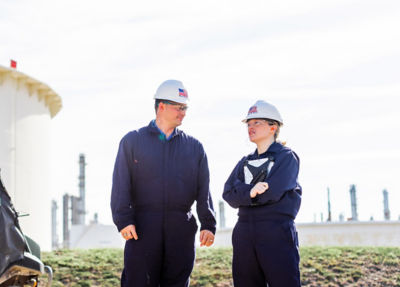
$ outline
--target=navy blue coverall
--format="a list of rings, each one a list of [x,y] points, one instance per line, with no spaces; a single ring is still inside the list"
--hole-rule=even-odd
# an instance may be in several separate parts
[[[209,172],[206,154],[200,142],[176,128],[168,140],[152,121],[149,125],[138,130],[132,131],[122,138],[114,167],[111,203],[113,219],[119,231],[131,224],[135,225],[139,240],[126,240],[124,255],[124,268],[121,280],[121,286],[188,286],[191,272],[193,268],[195,256],[195,236],[198,227],[195,219],[191,212],[191,205],[197,200],[197,212],[201,225],[201,230],[205,229],[215,233],[216,226],[215,215],[209,189]]]
[[[238,219],[232,234],[233,254],[232,272],[235,287],[254,287],[258,286],[281,287],[301,286],[300,281],[299,264],[298,241],[294,220],[300,207],[302,190],[297,180],[299,169],[299,158],[293,151],[279,143],[274,142],[265,153],[258,155],[257,151],[241,159],[234,169],[224,186],[223,198],[234,208],[239,208]],[[254,185],[245,183],[245,162],[269,157],[272,166],[265,181],[270,187],[262,194],[257,195],[253,200],[250,196],[250,191]]]

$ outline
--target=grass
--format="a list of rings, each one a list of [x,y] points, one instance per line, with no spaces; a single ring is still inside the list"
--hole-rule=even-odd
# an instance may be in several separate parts
[[[371,286],[400,286],[400,248],[372,247],[305,247],[300,249],[301,259],[300,265],[302,286]],[[55,277],[52,286],[105,286],[119,286],[119,280],[123,262],[123,251],[119,249],[95,249],[91,250],[61,250],[43,253],[42,257],[45,263],[53,268]],[[198,287],[208,287],[215,286],[222,287],[233,286],[231,275],[231,262],[232,248],[199,248],[194,269],[191,278],[191,286]]]
[[[374,247],[332,247],[328,248],[316,247],[307,247],[301,249],[301,266],[302,282],[303,286],[400,286],[400,248]]]
[[[84,287],[89,286],[100,286],[104,287],[119,286],[119,281],[123,260],[123,250],[119,249],[94,249],[92,250],[59,250],[42,254],[42,258],[45,264],[49,265],[53,268],[54,278],[52,286],[80,286]]]

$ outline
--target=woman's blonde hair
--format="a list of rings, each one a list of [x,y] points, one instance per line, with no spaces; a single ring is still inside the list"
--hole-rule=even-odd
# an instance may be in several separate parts
[[[266,120],[268,124],[268,125],[272,126],[275,125],[277,127],[275,132],[274,137],[275,141],[276,141],[279,135],[280,131],[280,123],[274,120],[268,119],[266,119]]]

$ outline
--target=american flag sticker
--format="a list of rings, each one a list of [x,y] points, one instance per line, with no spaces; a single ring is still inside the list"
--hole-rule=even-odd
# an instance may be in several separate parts
[[[255,113],[257,113],[257,106],[253,106],[249,109],[248,114],[249,115]]]
[[[184,89],[179,89],[179,96],[181,97],[188,98],[188,94],[186,90]]]

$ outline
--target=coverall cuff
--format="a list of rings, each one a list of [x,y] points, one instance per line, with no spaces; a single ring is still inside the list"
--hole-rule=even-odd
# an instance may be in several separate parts
[[[250,196],[250,192],[254,185],[244,183],[237,180],[235,187],[237,191],[240,195],[241,199],[239,200],[241,201],[240,205],[247,206],[254,205],[253,200]]]
[[[254,185],[250,184],[247,184],[237,179],[236,181],[235,179],[234,187],[238,192],[243,193],[250,193],[250,191]]]
[[[259,196],[257,194],[256,197],[252,198],[251,199],[251,205],[255,206],[253,205],[259,205],[260,204],[258,198],[259,200]]]

